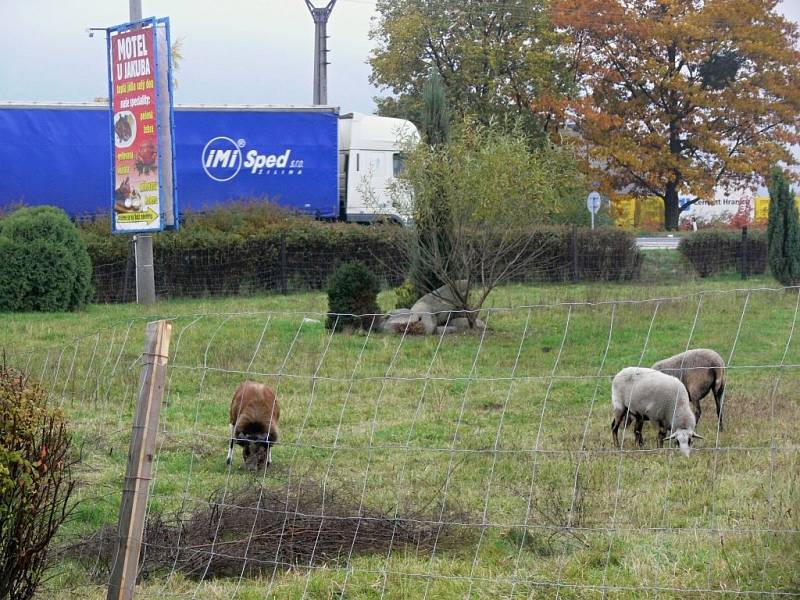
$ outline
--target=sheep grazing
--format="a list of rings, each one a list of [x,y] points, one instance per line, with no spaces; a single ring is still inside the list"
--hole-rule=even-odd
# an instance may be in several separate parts
[[[701,415],[700,400],[706,396],[709,391],[713,392],[720,431],[723,431],[722,414],[722,403],[725,386],[725,363],[721,356],[712,349],[692,349],[655,363],[652,368],[676,377],[685,385],[698,423]]]
[[[235,391],[230,407],[231,438],[226,463],[231,464],[234,443],[243,447],[243,457],[246,468],[251,471],[260,471],[271,464],[271,448],[278,440],[278,423],[280,416],[280,407],[274,393],[266,385],[245,380]]]
[[[658,426],[658,448],[662,447],[664,439],[674,440],[684,455],[689,456],[693,438],[703,438],[695,432],[696,421],[686,389],[679,379],[656,370],[637,367],[628,367],[617,373],[612,382],[612,405],[614,412],[614,418],[612,422],[612,434],[615,445],[619,448],[618,429],[627,418],[626,427],[635,419],[635,437],[640,448],[644,444],[642,429],[644,420],[649,420]]]

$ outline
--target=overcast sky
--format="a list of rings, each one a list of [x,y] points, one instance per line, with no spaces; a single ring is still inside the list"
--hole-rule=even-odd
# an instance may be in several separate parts
[[[144,16],[170,16],[173,39],[181,39],[184,59],[177,74],[176,103],[245,103],[308,104],[312,102],[314,24],[303,0],[142,0]],[[0,0],[0,21],[6,25],[0,40],[0,100],[85,101],[108,95],[104,33],[89,38],[85,30],[89,27],[104,27],[128,21],[128,1],[122,0]],[[368,35],[375,4],[370,0],[338,0],[329,22],[328,101],[347,111],[373,112],[372,98],[377,92],[368,82],[370,68],[366,62],[371,45]]]
[[[303,104],[312,102],[312,88],[314,25],[303,0],[142,0],[144,16],[170,16],[173,39],[182,39],[184,59],[177,74],[176,103],[244,103]],[[129,20],[127,0],[0,0],[0,20],[5,26],[0,41],[0,100],[87,101],[108,95],[104,34],[89,38],[85,28],[119,24]],[[338,0],[329,23],[329,103],[340,106],[343,111],[373,112],[373,97],[379,92],[368,83],[370,71],[367,61],[372,44],[367,35],[375,13],[373,0]],[[784,0],[779,9],[789,17],[800,22],[800,0]],[[319,7],[328,0],[314,0]]]

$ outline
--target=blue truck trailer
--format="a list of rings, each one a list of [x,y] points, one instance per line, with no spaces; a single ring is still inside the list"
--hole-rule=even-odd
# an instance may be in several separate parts
[[[381,205],[366,200],[364,189],[371,188],[371,198],[386,196],[388,186],[402,164],[400,158],[403,139],[416,135],[416,128],[407,121],[354,113],[341,116],[337,107],[317,106],[175,105],[175,146],[177,191],[181,210],[199,211],[242,198],[267,200],[286,208],[323,218],[368,221],[393,215],[388,200]],[[34,205],[48,204],[61,207],[72,216],[109,214],[112,204],[110,151],[111,135],[107,104],[103,103],[0,103],[0,208],[17,204]]]

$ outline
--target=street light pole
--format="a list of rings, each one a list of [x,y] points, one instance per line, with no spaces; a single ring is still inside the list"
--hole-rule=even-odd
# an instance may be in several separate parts
[[[315,26],[314,65],[314,84],[313,103],[316,105],[327,105],[327,36],[327,22],[337,0],[330,0],[326,6],[322,7],[317,7],[309,0],[305,0],[307,6],[312,16]]]
[[[130,22],[140,21],[142,18],[142,7],[141,0],[129,0],[129,6]]]

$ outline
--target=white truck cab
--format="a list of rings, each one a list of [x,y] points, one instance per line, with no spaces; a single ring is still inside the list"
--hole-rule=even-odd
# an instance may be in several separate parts
[[[348,221],[368,223],[381,220],[403,222],[403,218],[393,205],[389,187],[404,165],[403,149],[410,143],[416,143],[419,139],[419,134],[415,125],[408,120],[355,113],[339,115],[339,187],[341,216]]]

